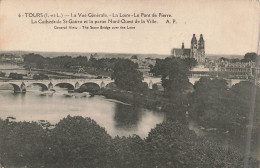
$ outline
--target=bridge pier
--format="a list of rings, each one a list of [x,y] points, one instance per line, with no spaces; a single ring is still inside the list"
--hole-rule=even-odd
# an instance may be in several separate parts
[[[51,81],[48,85],[48,90],[53,89],[53,85]]]
[[[103,80],[102,81],[100,85],[100,88],[105,88],[106,86]]]
[[[80,85],[78,81],[75,83],[75,89],[81,88],[80,87]]]
[[[20,86],[20,92],[25,93],[26,91],[26,86],[24,82],[22,82]]]
[[[151,79],[150,82],[148,84],[149,89],[152,89],[153,83]]]

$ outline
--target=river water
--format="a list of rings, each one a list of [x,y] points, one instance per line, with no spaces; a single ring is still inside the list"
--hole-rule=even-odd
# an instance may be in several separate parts
[[[97,122],[100,126],[104,127],[111,136],[126,136],[136,134],[143,138],[147,136],[149,131],[156,126],[156,124],[163,122],[164,116],[165,114],[141,108],[139,108],[113,100],[107,99],[101,96],[90,97],[87,93],[82,94],[68,95],[67,90],[59,89],[53,94],[48,93],[44,95],[37,89],[41,89],[36,87],[37,88],[27,88],[27,94],[15,94],[10,90],[0,90],[0,118],[5,119],[10,116],[15,117],[17,121],[31,121],[46,120],[53,124],[55,124],[68,115],[77,116],[89,117]]]

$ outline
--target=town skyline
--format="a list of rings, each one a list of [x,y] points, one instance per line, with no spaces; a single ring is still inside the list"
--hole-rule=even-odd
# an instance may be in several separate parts
[[[30,53],[39,54],[45,57],[51,57],[49,58],[60,56],[70,56],[74,57],[79,56],[90,56],[91,54],[94,55],[94,54],[101,55],[119,56],[120,57],[137,55],[138,56],[145,56],[149,57],[149,55],[152,57],[158,58],[162,58],[172,56],[171,49],[168,54],[152,53],[132,53],[112,52],[94,52],[96,51],[91,52],[87,52],[71,51],[44,51],[24,50],[0,50],[0,54],[15,54],[20,53],[20,57],[21,55]],[[218,58],[222,57],[229,58],[242,58],[247,53],[257,53],[254,51],[250,51],[243,54],[217,54],[205,53],[205,57],[208,58]]]

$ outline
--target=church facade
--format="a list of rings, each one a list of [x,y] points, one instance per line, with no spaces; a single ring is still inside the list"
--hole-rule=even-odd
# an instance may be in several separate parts
[[[194,58],[198,63],[202,63],[205,62],[205,42],[201,33],[198,41],[194,33],[193,36],[191,40],[191,46],[190,48],[186,48],[184,47],[184,43],[182,43],[182,48],[173,48],[172,50],[172,54],[174,57],[187,58]]]

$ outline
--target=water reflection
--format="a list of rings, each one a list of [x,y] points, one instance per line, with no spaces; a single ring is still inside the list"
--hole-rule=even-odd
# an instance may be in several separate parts
[[[141,118],[141,109],[134,106],[129,105],[117,104],[115,106],[114,121],[115,119],[115,126],[119,128],[130,129],[136,129],[137,126],[140,118]]]

